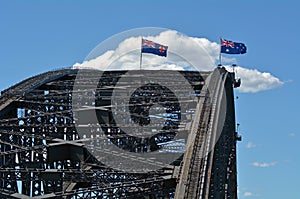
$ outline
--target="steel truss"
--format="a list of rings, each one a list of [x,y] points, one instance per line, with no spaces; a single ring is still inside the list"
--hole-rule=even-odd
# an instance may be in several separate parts
[[[139,88],[131,99],[129,105],[124,105],[122,96],[129,96],[126,90],[115,97],[119,104],[111,104],[112,93],[119,80],[128,71],[110,71],[102,73],[92,70],[86,70],[86,76],[76,79],[78,69],[63,69],[62,70],[52,71],[29,78],[1,92],[0,103],[0,186],[2,198],[24,198],[28,197],[57,198],[175,198],[176,186],[182,177],[183,153],[179,158],[157,170],[144,172],[124,172],[107,165],[85,148],[89,145],[94,146],[94,150],[105,152],[104,146],[112,144],[133,154],[133,157],[125,156],[121,158],[133,158],[135,153],[147,153],[153,151],[160,150],[162,145],[171,141],[180,132],[190,132],[193,115],[197,112],[196,108],[200,98],[205,97],[205,93],[202,89],[205,80],[210,73],[186,72],[179,72],[190,84],[194,92],[180,98],[184,107],[179,106],[177,97],[167,88],[154,83],[147,84]],[[232,126],[234,122],[234,109],[226,118],[226,125],[214,151],[208,192],[210,197],[217,198],[218,190],[223,192],[218,197],[236,198],[236,171],[235,130]],[[122,111],[127,107],[132,113],[132,120],[141,125],[149,125],[149,109],[156,104],[160,104],[158,109],[165,110],[168,114],[164,116],[165,126],[160,132],[149,138],[141,139],[137,136],[128,135],[119,129],[128,129],[132,128],[127,123],[128,118],[122,116]],[[92,111],[97,112],[97,122],[84,121],[77,126],[88,132],[86,136],[79,135],[75,126],[78,122],[79,117],[83,118]],[[227,98],[232,99],[232,83],[230,77],[225,82],[226,90],[230,91]],[[162,76],[152,77],[165,81],[171,81],[166,72]],[[178,151],[183,150],[182,146],[170,146],[165,149]],[[82,85],[81,89],[73,90],[75,80]],[[95,85],[91,85],[91,79],[97,80],[101,77],[95,91]],[[150,159],[139,160],[141,164],[152,164]],[[135,82],[131,82],[129,77],[126,87],[135,87]],[[114,118],[119,116],[124,123],[118,125]],[[80,93],[80,99],[74,99],[74,92]],[[229,99],[228,106],[234,107],[233,101]],[[156,129],[158,124],[153,122],[151,128]],[[73,104],[74,100],[78,101],[78,104]],[[193,187],[191,179],[189,187]],[[140,74],[137,70],[133,75]],[[188,113],[180,112],[186,109]],[[169,84],[176,84],[175,80]],[[84,103],[85,109],[81,108]]]

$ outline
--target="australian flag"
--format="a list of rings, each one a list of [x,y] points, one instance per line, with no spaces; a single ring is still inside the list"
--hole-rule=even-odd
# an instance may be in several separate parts
[[[247,47],[242,43],[234,42],[227,40],[221,38],[221,53],[232,54],[245,54],[247,51]]]
[[[150,41],[151,40],[142,39],[142,48],[141,52],[144,53],[151,53],[157,55],[166,57],[167,56],[167,52],[168,46],[164,46],[160,44]]]

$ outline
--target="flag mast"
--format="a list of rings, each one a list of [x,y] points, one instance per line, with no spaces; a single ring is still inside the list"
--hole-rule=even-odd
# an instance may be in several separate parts
[[[221,53],[222,47],[222,39],[220,36],[220,46],[219,59],[219,66],[222,66],[222,57]]]
[[[142,47],[143,43],[142,45],[143,41],[143,36],[141,39],[141,46],[140,59],[140,69],[141,71],[142,61]]]

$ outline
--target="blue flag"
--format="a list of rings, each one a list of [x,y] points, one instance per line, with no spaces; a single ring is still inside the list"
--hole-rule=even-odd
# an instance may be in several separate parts
[[[227,40],[221,38],[221,53],[232,54],[245,54],[247,51],[247,47],[242,43],[234,42]]]
[[[167,52],[168,46],[164,46],[160,44],[150,41],[151,40],[142,39],[142,48],[141,52],[144,53],[151,53],[157,55],[166,57],[167,56]]]

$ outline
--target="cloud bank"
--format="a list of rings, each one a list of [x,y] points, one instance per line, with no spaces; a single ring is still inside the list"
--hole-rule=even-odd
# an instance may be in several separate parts
[[[272,162],[268,163],[264,162],[266,163],[254,162],[250,164],[253,166],[263,168],[271,167],[277,165],[277,162]]]
[[[246,191],[248,192],[246,192],[242,195],[245,197],[259,197],[262,195],[252,193],[252,192]]]
[[[290,133],[289,134],[290,137],[295,137],[296,135],[296,133],[292,133],[294,132]]]
[[[261,72],[256,69],[248,69],[239,66],[235,68],[236,74],[242,81],[242,85],[239,89],[240,92],[247,92],[256,93],[256,92],[268,90],[280,87],[284,84],[280,79],[267,72]],[[226,68],[230,71],[232,71],[233,70],[228,67]]]
[[[255,148],[256,146],[254,143],[250,142],[249,141],[246,145],[247,150],[248,149]]]
[[[145,38],[169,47],[167,57],[161,57],[151,54],[142,54],[142,69],[153,70],[190,70],[209,71],[213,70],[218,62],[220,47],[218,43],[210,41],[206,38],[190,37],[181,34],[176,31],[168,30],[154,36],[143,37]],[[114,49],[108,50],[93,59],[85,61],[82,63],[77,63],[73,65],[73,68],[90,68],[102,70],[131,70],[140,68],[140,59],[141,37],[131,37],[124,40]],[[281,86],[284,84],[278,78],[267,72],[261,72],[255,69],[248,69],[240,66],[236,67],[237,74],[242,80],[242,84],[240,88],[238,88],[240,92],[249,92],[253,93],[276,88]],[[236,62],[235,58],[231,58],[223,57],[223,63],[231,63]],[[228,66],[227,70],[232,70]]]

